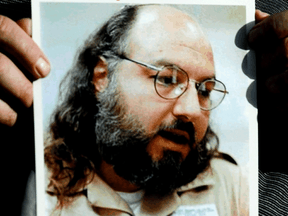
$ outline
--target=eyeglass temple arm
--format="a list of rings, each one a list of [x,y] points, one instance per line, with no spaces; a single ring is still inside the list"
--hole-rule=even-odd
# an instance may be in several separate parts
[[[143,62],[130,59],[123,55],[118,55],[119,58],[127,60],[143,66],[155,71],[159,71],[163,69],[162,68],[156,67],[155,66],[144,63]]]
[[[225,91],[218,89],[216,89],[214,88],[215,91],[221,92],[226,94],[230,93],[228,91],[224,90]]]

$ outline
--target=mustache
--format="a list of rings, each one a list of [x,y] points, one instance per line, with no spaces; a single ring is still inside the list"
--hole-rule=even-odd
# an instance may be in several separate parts
[[[178,119],[169,124],[164,124],[160,125],[159,129],[157,133],[159,135],[163,137],[173,141],[179,144],[185,144],[189,143],[190,147],[195,143],[195,128],[192,122],[185,122],[182,120]]]

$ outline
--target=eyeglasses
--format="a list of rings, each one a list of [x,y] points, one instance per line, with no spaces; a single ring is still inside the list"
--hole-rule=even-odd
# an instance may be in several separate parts
[[[190,79],[187,73],[181,69],[175,66],[169,66],[157,67],[138,61],[130,59],[125,56],[121,55],[116,55],[121,59],[127,60],[134,63],[141,65],[157,72],[158,73],[154,76],[154,83],[155,89],[158,95],[163,98],[169,100],[178,98],[185,93],[188,88],[190,82],[194,83],[197,91],[200,108],[207,111],[211,110],[217,107],[223,100],[225,96],[228,92],[224,84],[220,81],[214,78],[210,79],[200,82]]]

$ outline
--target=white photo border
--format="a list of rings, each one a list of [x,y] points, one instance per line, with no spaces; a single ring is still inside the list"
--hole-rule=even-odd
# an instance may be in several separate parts
[[[138,4],[136,3],[147,4],[155,3],[164,4],[180,4],[203,5],[225,5],[246,6],[246,23],[254,22],[255,6],[255,2],[250,0],[189,0],[149,0],[145,1],[131,0],[88,0],[32,0],[32,11],[33,33],[33,38],[41,49],[41,27],[40,22],[41,18],[40,11],[40,3],[49,3],[47,2],[55,3],[124,3],[131,4],[129,3]],[[43,132],[44,131],[43,124],[42,89],[41,80],[35,81],[33,86],[34,90],[34,108],[35,130],[35,149],[36,171],[37,207],[37,215],[45,215],[44,204],[43,206],[44,200],[44,170]],[[257,109],[251,106],[248,106],[249,120],[249,158],[250,164],[249,168],[250,192],[250,215],[258,215],[258,134],[257,113]],[[252,63],[248,66],[253,67]],[[250,69],[255,71],[254,67]]]

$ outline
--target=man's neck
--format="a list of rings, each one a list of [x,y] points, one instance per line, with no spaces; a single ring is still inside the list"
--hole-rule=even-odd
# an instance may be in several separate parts
[[[116,174],[112,165],[109,164],[104,161],[102,161],[101,165],[99,170],[97,170],[97,174],[113,189],[116,191],[123,192],[134,192],[140,189],[139,188],[139,187],[133,184]]]

